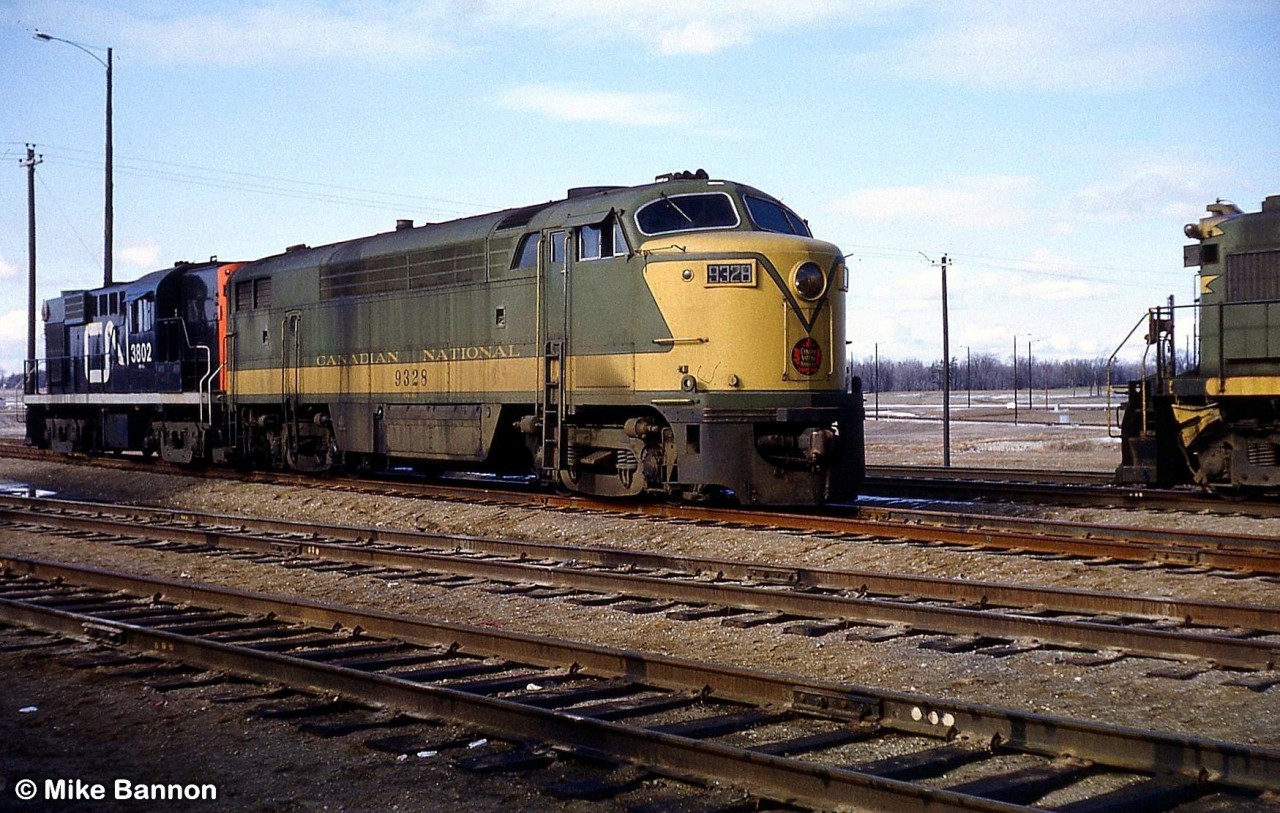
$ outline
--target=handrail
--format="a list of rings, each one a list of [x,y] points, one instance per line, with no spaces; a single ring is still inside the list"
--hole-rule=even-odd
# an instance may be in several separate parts
[[[186,320],[180,316],[167,319],[157,320],[157,326],[162,323],[176,323],[181,326],[183,338],[187,349],[203,351],[205,358],[205,373],[199,378],[197,386],[197,394],[203,397],[205,383],[210,382],[208,402],[209,421],[205,421],[205,402],[202,397],[198,404],[199,412],[198,418],[201,423],[207,425],[212,422],[212,378],[218,372],[212,369],[212,350],[207,344],[193,344],[189,335]],[[181,373],[180,375],[179,386],[181,387]],[[218,370],[222,369],[220,364]]]
[[[201,400],[199,404],[200,413],[199,418],[202,425],[212,425],[212,380],[224,369],[221,363],[218,368],[210,371],[199,381],[198,392],[201,396]],[[207,346],[201,345],[208,357],[207,366],[211,368],[211,355],[210,350]],[[208,385],[207,399],[208,407],[208,420],[206,421],[204,412],[206,403],[205,396],[205,384]]]
[[[38,364],[38,360],[32,359],[24,359],[23,384],[23,395],[36,394]]]
[[[1149,315],[1143,314],[1134,325],[1126,336],[1116,348],[1108,359],[1106,367],[1106,384],[1107,402],[1106,409],[1108,438],[1120,438],[1115,432],[1121,428],[1113,424],[1112,418],[1113,414],[1112,397],[1112,374],[1117,356],[1133,336],[1136,331],[1147,321]],[[1143,375],[1141,387],[1145,387],[1145,374]],[[1146,354],[1144,353],[1143,369],[1145,373],[1145,360]]]
[[[707,343],[710,339],[706,337],[673,337],[669,338],[654,338],[651,343],[658,345],[698,344]]]

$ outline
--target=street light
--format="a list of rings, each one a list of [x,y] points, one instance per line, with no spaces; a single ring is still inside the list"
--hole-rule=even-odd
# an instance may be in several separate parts
[[[43,33],[37,30],[33,35],[36,40],[61,42],[72,46],[87,54],[102,65],[106,71],[105,161],[104,224],[104,258],[103,262],[104,286],[112,285],[113,274],[113,166],[112,117],[112,76],[113,50],[109,47],[105,49],[107,57],[105,61],[84,44]]]

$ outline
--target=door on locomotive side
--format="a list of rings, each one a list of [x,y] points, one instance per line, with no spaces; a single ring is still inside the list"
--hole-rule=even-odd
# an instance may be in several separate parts
[[[295,310],[285,312],[281,327],[281,402],[287,416],[296,410],[302,397],[302,312]]]
[[[539,390],[536,396],[540,430],[539,445],[536,455],[537,465],[546,476],[564,467],[563,419],[566,408],[568,389],[566,360],[569,354],[569,265],[568,261],[569,231],[561,226],[543,231],[539,247],[538,284],[538,352],[540,357]]]
[[[616,210],[608,209],[570,219],[567,224],[571,226],[568,260],[569,309],[568,330],[572,345],[571,364],[573,395],[579,402],[617,404],[630,402],[634,395],[636,342],[635,335],[635,315],[641,305],[636,298],[638,275],[629,253],[629,245]]]
[[[540,312],[540,333],[543,344],[542,352],[544,356],[553,354],[567,355],[567,349],[557,349],[552,346],[568,344],[568,283],[569,267],[568,260],[569,234],[568,229],[558,228],[545,233],[541,245],[542,256]]]

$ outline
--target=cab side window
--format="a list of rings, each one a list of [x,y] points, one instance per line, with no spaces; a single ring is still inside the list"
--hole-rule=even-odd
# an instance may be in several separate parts
[[[540,234],[535,232],[524,235],[516,252],[512,268],[527,268],[536,267],[537,263],[538,250],[540,245]]]
[[[620,223],[616,217],[611,216],[599,224],[583,226],[579,228],[579,260],[592,260],[622,256],[627,256],[628,246]]]
[[[561,231],[551,233],[551,262],[555,265],[562,266],[565,261],[566,255],[566,250],[567,232]]]
[[[600,225],[587,225],[579,228],[579,260],[593,260],[601,258],[604,231]]]
[[[149,293],[131,303],[130,308],[130,326],[131,332],[136,333],[150,332],[154,329],[155,306],[154,295]]]
[[[621,223],[617,218],[612,218],[612,233],[611,256],[625,256],[629,253],[629,249]]]

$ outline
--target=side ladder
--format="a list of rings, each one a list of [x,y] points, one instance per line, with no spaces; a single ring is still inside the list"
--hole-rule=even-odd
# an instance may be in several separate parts
[[[557,472],[563,468],[564,456],[562,440],[563,434],[562,411],[564,399],[564,348],[562,340],[547,341],[543,348],[543,368],[542,372],[543,388],[541,394],[541,423],[540,450],[541,467],[544,474],[553,478],[557,476]]]

